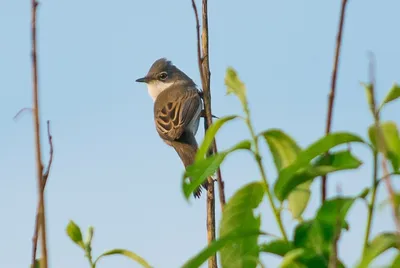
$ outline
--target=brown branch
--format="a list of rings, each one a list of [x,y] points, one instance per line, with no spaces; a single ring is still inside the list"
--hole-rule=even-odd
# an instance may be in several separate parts
[[[205,116],[204,126],[206,132],[208,128],[212,123],[211,101],[210,86],[210,71],[209,64],[208,27],[208,11],[207,0],[202,0],[202,37],[200,41],[200,27],[198,11],[194,0],[192,0],[192,5],[195,15],[196,23],[197,45],[198,66],[199,68],[203,90],[201,94],[204,102],[204,118]],[[207,235],[209,244],[215,240],[215,200],[214,181],[212,177],[208,177],[207,200]],[[217,180],[219,187],[219,191],[221,208],[222,210],[225,204],[224,185],[223,183],[220,169],[217,170]],[[216,255],[209,258],[209,262],[208,264],[209,268],[218,268]],[[214,139],[210,153],[217,153],[217,148],[215,139]]]
[[[339,62],[340,52],[342,40],[342,35],[345,15],[347,0],[342,0],[339,24],[336,41],[336,46],[331,81],[331,87],[328,102],[328,111],[326,125],[325,133],[326,135],[330,133],[331,129],[333,111],[336,88],[337,73]],[[322,202],[326,201],[327,177],[326,175],[322,177],[321,194],[322,198]]]
[[[210,80],[209,62],[208,51],[208,28],[207,5],[207,1],[203,1],[203,18],[202,41],[201,43],[200,36],[200,27],[198,11],[194,0],[192,0],[192,6],[195,14],[196,24],[197,43],[197,47],[198,65],[202,82],[203,93],[201,91],[201,95],[203,99],[205,108],[201,116],[205,118],[205,131],[212,123],[212,118],[217,116],[212,115],[211,108]],[[224,188],[224,182],[222,178],[222,174],[220,168],[218,168],[217,173],[217,182],[218,184],[221,210],[223,210],[224,206],[226,202]],[[218,152],[217,146],[215,138],[212,144],[212,150],[214,154]],[[203,44],[203,47],[200,45]],[[203,49],[203,54],[202,51],[202,47]],[[205,13],[204,11],[205,6]]]
[[[53,159],[53,146],[52,137],[50,129],[50,121],[47,121],[47,132],[48,140],[50,148],[48,165],[47,166],[46,170],[43,174],[42,179],[42,191],[44,191],[46,186],[46,185],[52,165]],[[36,210],[35,226],[34,229],[34,234],[32,240],[32,264],[34,264],[36,259],[37,245],[38,241],[39,225],[39,203]]]
[[[202,50],[201,65],[203,72],[203,97],[205,112],[206,117],[204,121],[205,130],[206,132],[208,128],[212,123],[211,103],[210,82],[210,70],[209,63],[208,26],[208,0],[202,0]],[[208,180],[207,207],[207,224],[208,244],[212,243],[215,239],[216,236],[215,231],[216,228],[215,223],[215,204],[214,181],[212,177],[209,177]],[[208,268],[217,268],[217,256],[215,255],[210,257],[208,263]],[[212,153],[217,153],[216,142],[214,138],[213,142]],[[218,171],[219,182],[221,180],[220,176],[220,171]],[[223,203],[221,206],[223,207]]]
[[[46,229],[45,214],[45,209],[43,179],[42,180],[43,172],[43,168],[41,160],[40,135],[39,103],[38,96],[38,76],[37,61],[37,57],[36,30],[36,14],[38,3],[36,0],[31,0],[31,13],[32,19],[31,24],[32,58],[33,84],[33,108],[34,114],[33,118],[35,135],[36,159],[37,183],[38,199],[38,217],[37,217],[39,229],[41,244],[41,267],[48,268],[47,259]],[[33,266],[35,263],[33,261]]]
[[[384,182],[385,180],[387,190],[389,195],[389,199],[392,207],[392,211],[393,217],[396,227],[397,233],[400,234],[400,219],[399,214],[398,207],[396,204],[396,195],[390,180],[390,174],[388,170],[386,157],[384,156],[382,160],[382,165],[384,177]]]

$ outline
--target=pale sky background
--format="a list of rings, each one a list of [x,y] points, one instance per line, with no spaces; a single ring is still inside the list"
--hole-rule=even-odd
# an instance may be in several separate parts
[[[41,1],[38,11],[38,46],[41,112],[44,162],[49,158],[45,121],[51,119],[55,153],[53,167],[46,190],[48,244],[51,268],[89,267],[82,251],[66,236],[65,227],[71,218],[85,230],[90,224],[96,228],[93,243],[94,256],[113,248],[126,248],[139,254],[156,267],[178,267],[206,245],[205,198],[187,203],[183,197],[179,181],[184,168],[174,150],[163,143],[156,133],[153,121],[153,104],[144,85],[133,82],[145,74],[154,60],[166,56],[200,85],[197,62],[194,16],[190,0],[104,1]],[[257,131],[273,128],[281,128],[297,140],[302,147],[323,136],[336,32],[341,1],[271,1],[255,0],[251,1],[209,1],[210,53],[212,80],[213,113],[220,116],[242,112],[237,98],[225,96],[224,76],[227,66],[233,66],[247,86],[250,105]],[[0,6],[0,206],[1,218],[0,267],[20,268],[29,266],[36,199],[36,187],[32,117],[27,112],[16,123],[12,117],[22,108],[31,106],[30,19],[30,1],[2,0]],[[363,91],[358,82],[367,80],[368,51],[374,51],[377,59],[377,92],[380,101],[394,81],[400,81],[400,41],[398,16],[400,1],[350,0],[348,6],[333,125],[333,130],[348,130],[365,137],[367,128],[372,123]],[[340,245],[340,257],[352,268],[360,255],[366,220],[366,210],[363,202],[357,202],[350,212],[349,220],[351,231],[344,233]],[[365,162],[362,169],[329,177],[329,196],[336,194],[336,185],[340,184],[344,195],[356,195],[371,182],[371,155],[364,146],[354,146],[354,153]],[[229,157],[222,167],[228,199],[240,186],[260,178],[258,171],[248,153],[238,153]],[[238,121],[225,127],[218,135],[219,148],[224,149],[249,136],[246,128]],[[380,231],[393,229],[393,221],[389,209],[377,211],[373,227],[373,236]],[[265,198],[261,206],[263,231],[280,234]],[[124,257],[108,257],[98,264],[98,268],[125,267],[139,267]],[[319,204],[319,180],[312,185],[315,191],[305,215],[310,218]],[[396,102],[384,110],[383,118],[395,120],[399,124],[400,103]],[[266,146],[262,147],[269,178],[273,182],[276,173]],[[277,267],[280,258],[262,257],[267,267]],[[290,234],[294,225],[289,213],[284,213],[285,224]],[[376,263],[386,263],[393,256],[389,252]],[[379,201],[384,198],[386,192],[383,186],[379,191]],[[201,127],[197,139],[201,141],[204,133]]]

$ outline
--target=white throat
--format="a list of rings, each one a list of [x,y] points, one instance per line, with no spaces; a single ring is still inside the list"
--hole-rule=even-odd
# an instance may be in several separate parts
[[[159,81],[155,80],[157,81],[152,81],[151,83],[147,84],[149,94],[153,100],[154,101],[155,101],[158,95],[163,91],[169,87],[173,84],[173,83],[174,82],[166,83]]]

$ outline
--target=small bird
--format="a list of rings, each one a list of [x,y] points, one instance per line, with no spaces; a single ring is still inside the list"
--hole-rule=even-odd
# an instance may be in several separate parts
[[[148,92],[154,102],[154,120],[157,132],[164,142],[175,149],[184,164],[185,168],[194,162],[198,146],[195,138],[198,128],[203,105],[202,102],[201,93],[191,78],[165,58],[162,58],[155,61],[152,65],[146,76],[136,80],[136,82],[143,82],[147,84]],[[199,198],[201,194],[201,189],[200,187],[193,192],[195,198]],[[202,186],[207,190],[207,180]]]

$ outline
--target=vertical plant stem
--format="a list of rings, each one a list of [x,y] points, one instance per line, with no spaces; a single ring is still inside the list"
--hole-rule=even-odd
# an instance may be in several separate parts
[[[396,229],[398,234],[400,234],[400,221],[399,212],[397,208],[396,201],[396,195],[390,180],[390,174],[387,167],[387,161],[386,157],[383,157],[382,162],[382,167],[383,171],[384,179],[388,193],[390,202],[391,203],[393,218],[395,223]]]
[[[339,25],[337,34],[334,61],[331,80],[331,87],[328,102],[328,110],[326,123],[326,127],[325,131],[326,135],[330,133],[331,129],[333,111],[336,88],[337,74],[339,63],[340,54],[342,39],[342,35],[345,15],[347,0],[342,0],[341,8]],[[326,200],[327,192],[327,177],[326,175],[322,177],[321,191],[322,201],[323,202]]]
[[[42,177],[42,191],[44,192],[45,188],[50,172],[53,160],[53,146],[52,137],[50,129],[50,121],[47,121],[47,130],[48,138],[50,149],[49,159],[48,163],[47,168]],[[39,215],[40,206],[39,201],[37,207],[36,211],[34,232],[32,240],[32,265],[34,265],[36,258],[37,247],[39,230],[39,219],[40,213]]]
[[[375,203],[376,199],[376,194],[378,185],[377,181],[378,169],[378,152],[374,150],[373,169],[373,173],[372,184],[373,182],[372,188],[371,199],[371,203],[368,204],[368,214],[366,230],[365,237],[364,241],[363,254],[365,254],[365,251],[368,245],[371,229]]]
[[[203,87],[203,96],[205,112],[205,131],[212,123],[211,103],[210,82],[210,69],[209,65],[208,24],[208,0],[202,0],[202,54],[201,63],[203,71],[204,78]],[[216,236],[215,231],[216,228],[215,223],[215,201],[214,182],[213,178],[209,177],[208,179],[207,208],[207,216],[208,238],[208,243],[210,244],[214,241]],[[215,255],[210,257],[208,263],[208,268],[217,268],[217,256]],[[216,143],[214,138],[213,144],[212,153],[216,153]]]
[[[210,79],[209,56],[208,33],[208,4],[207,0],[202,0],[202,34],[200,40],[200,27],[198,11],[194,0],[192,0],[192,6],[195,14],[197,39],[197,52],[199,69],[202,82],[204,107],[204,114],[205,118],[204,123],[205,133],[212,122],[211,102],[210,85]],[[208,177],[207,202],[207,236],[209,245],[215,239],[215,200],[214,181],[212,177]],[[219,187],[220,201],[222,210],[225,203],[225,198],[222,178],[220,169],[217,170],[217,180]],[[217,259],[216,255],[209,258],[208,265],[209,268],[217,268]],[[215,139],[214,139],[210,153],[217,153],[217,148]]]
[[[254,155],[264,183],[267,195],[268,198],[273,211],[273,213],[278,224],[278,226],[285,241],[288,241],[288,238],[280,216],[280,211],[276,208],[267,178],[266,173],[264,167],[262,163],[262,158],[259,151],[258,137],[256,135],[250,119],[250,111],[246,109],[247,118],[246,119],[246,123],[248,126],[251,135],[254,142],[254,151],[255,149]]]
[[[38,81],[37,58],[36,28],[36,14],[38,3],[36,0],[31,0],[31,10],[32,16],[31,27],[32,49],[32,58],[33,80],[33,116],[35,136],[36,164],[36,171],[37,187],[39,203],[38,208],[38,222],[41,244],[41,267],[48,268],[47,257],[46,230],[45,213],[45,204],[44,195],[43,178],[42,180],[43,172],[43,168],[41,160],[40,126],[39,111],[38,88]]]

